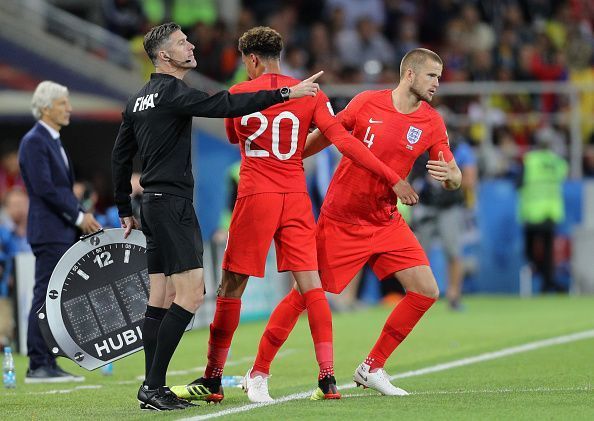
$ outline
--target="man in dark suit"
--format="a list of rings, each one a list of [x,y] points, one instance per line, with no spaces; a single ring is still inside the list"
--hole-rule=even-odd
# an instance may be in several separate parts
[[[39,328],[37,317],[37,312],[44,302],[49,281],[53,270],[61,257],[77,239],[78,229],[86,234],[102,228],[92,214],[83,212],[72,190],[74,178],[72,166],[59,138],[60,129],[69,124],[71,109],[67,88],[50,81],[43,81],[37,86],[32,99],[32,112],[37,121],[33,128],[23,137],[19,150],[19,164],[30,200],[28,218],[27,237],[36,258],[35,269],[35,284],[32,305],[28,323],[27,342],[29,365],[25,379],[25,383],[81,381],[85,378],[67,373],[56,364],[55,357],[50,353]]]

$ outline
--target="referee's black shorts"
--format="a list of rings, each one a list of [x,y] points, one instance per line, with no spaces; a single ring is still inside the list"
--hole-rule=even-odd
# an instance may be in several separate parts
[[[152,193],[145,192],[142,199],[141,214],[141,221],[142,229],[147,241],[148,273],[163,273],[167,276],[193,269],[203,267],[203,246],[200,228],[193,206],[192,201],[178,196],[162,193]]]

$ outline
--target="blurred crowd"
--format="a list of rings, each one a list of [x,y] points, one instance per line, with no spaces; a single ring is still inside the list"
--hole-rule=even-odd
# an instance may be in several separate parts
[[[104,27],[128,39],[142,35],[148,27],[170,20],[178,22],[196,47],[199,65],[197,70],[221,82],[229,82],[238,69],[237,39],[245,30],[257,25],[268,25],[279,31],[285,42],[285,72],[300,78],[321,69],[325,70],[325,83],[395,82],[402,55],[412,48],[423,46],[437,51],[445,61],[444,81],[527,80],[565,80],[574,72],[593,66],[593,42],[594,6],[590,0],[517,0],[489,1],[437,0],[433,1],[393,0],[314,0],[281,1],[255,0],[217,2],[213,0],[103,0]],[[232,13],[222,13],[227,3],[235,3]]]
[[[244,31],[256,25],[268,25],[280,31],[285,43],[282,71],[299,79],[323,69],[322,83],[363,83],[394,84],[398,79],[399,61],[408,50],[421,46],[435,50],[444,60],[443,82],[528,81],[562,81],[594,83],[594,3],[589,0],[510,0],[496,1],[448,0],[309,0],[287,1],[252,0],[103,0],[101,25],[129,40],[147,74],[152,68],[142,51],[142,36],[149,27],[170,20],[178,22],[196,47],[197,71],[216,81],[229,85],[247,78],[237,50],[237,40]],[[568,158],[570,126],[569,96],[559,94],[502,94],[488,96],[488,101],[475,95],[437,96],[434,104],[445,115],[452,137],[462,136],[475,147],[480,145],[479,166],[481,177],[517,177],[520,158],[541,136],[551,139],[557,153]],[[580,96],[582,118],[580,134],[585,145],[583,172],[589,176],[594,175],[594,123],[590,117],[594,111],[594,91]],[[336,109],[340,110],[350,98],[334,98]],[[467,116],[453,125],[449,116]],[[483,142],[488,135],[491,141]]]
[[[0,143],[0,345],[8,343],[14,332],[14,326],[13,309],[6,297],[13,292],[15,282],[14,277],[14,256],[20,252],[30,252],[31,248],[27,242],[26,233],[29,199],[20,172],[18,161],[18,142],[5,140]]]

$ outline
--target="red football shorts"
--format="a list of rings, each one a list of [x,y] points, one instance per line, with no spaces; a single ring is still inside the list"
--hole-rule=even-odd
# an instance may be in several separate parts
[[[395,214],[396,219],[390,225],[380,226],[354,225],[332,219],[322,213],[318,220],[316,234],[319,269],[321,279],[324,290],[330,292],[338,294],[346,287],[361,268],[368,263],[378,278],[382,280],[401,270],[422,265],[429,265],[426,255],[415,236],[400,214]]]
[[[272,241],[274,238],[278,271],[314,271],[318,269],[315,239],[315,224],[310,199],[307,193],[260,193],[240,198],[236,201],[230,224],[228,241],[223,260],[222,269],[229,271],[250,276],[263,277],[265,273],[266,258]]]

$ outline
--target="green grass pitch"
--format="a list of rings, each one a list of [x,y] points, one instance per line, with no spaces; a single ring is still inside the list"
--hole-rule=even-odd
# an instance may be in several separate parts
[[[465,312],[449,312],[443,301],[438,302],[388,361],[386,368],[389,374],[399,376],[392,382],[412,394],[406,397],[383,397],[372,391],[353,387],[352,374],[372,346],[390,310],[384,307],[373,307],[355,312],[334,315],[336,377],[344,399],[322,402],[300,398],[261,407],[250,406],[243,392],[235,388],[225,390],[226,398],[219,406],[202,404],[199,408],[171,413],[149,413],[140,411],[135,397],[143,370],[143,353],[138,353],[115,363],[113,376],[105,377],[98,371],[87,372],[68,361],[61,359],[62,368],[86,375],[86,382],[55,385],[24,385],[23,380],[27,362],[25,357],[16,357],[18,385],[15,390],[0,390],[0,420],[105,420],[161,418],[172,419],[213,416],[225,411],[242,410],[225,416],[236,419],[425,419],[593,420],[594,413],[594,297],[547,296],[524,300],[516,297],[470,296],[465,299]],[[279,398],[312,390],[316,385],[317,368],[306,318],[302,318],[273,365],[269,384],[272,397]],[[170,365],[169,384],[182,384],[202,375],[208,334],[206,328],[185,335]],[[241,324],[234,339],[225,375],[243,375],[252,363],[265,322]],[[514,352],[515,347],[565,335],[590,331],[589,337],[560,344],[545,344],[523,352]],[[433,370],[437,366],[509,348],[513,348],[508,354],[441,370]],[[428,368],[428,372],[409,372]]]

